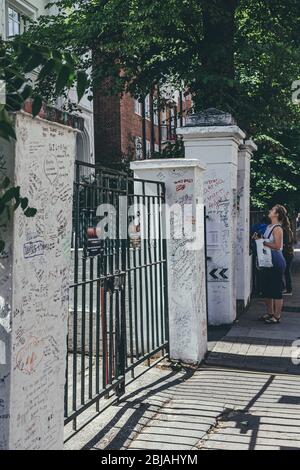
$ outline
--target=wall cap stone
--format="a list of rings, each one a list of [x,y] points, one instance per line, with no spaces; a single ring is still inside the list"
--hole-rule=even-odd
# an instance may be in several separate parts
[[[197,167],[202,171],[206,170],[206,166],[197,159],[174,158],[172,159],[154,159],[134,161],[130,163],[131,170],[159,169],[166,169],[170,168],[171,169],[176,168]]]
[[[196,126],[192,127],[185,127],[177,128],[176,134],[183,137],[185,141],[189,141],[202,139],[209,138],[207,139],[226,138],[232,138],[238,141],[238,143],[246,138],[246,134],[239,127],[234,125],[235,126],[214,126],[206,127],[202,126],[200,127]]]
[[[214,108],[209,108],[200,112],[192,114],[187,116],[186,126],[192,127],[196,126],[200,127],[205,126],[205,127],[210,126],[226,126],[237,125],[235,118],[228,112],[224,111]]]
[[[67,126],[80,131],[84,131],[84,118],[77,114],[73,113],[72,114],[54,107],[48,106],[44,103],[43,103],[42,107],[38,115],[38,117],[46,120],[50,122],[54,122],[62,125]],[[32,114],[32,106],[33,100],[29,99],[24,102],[23,111],[29,114]]]
[[[258,149],[257,145],[256,145],[252,139],[248,139],[250,140],[246,140],[240,147],[240,150],[246,150],[252,153],[253,152],[257,151]]]

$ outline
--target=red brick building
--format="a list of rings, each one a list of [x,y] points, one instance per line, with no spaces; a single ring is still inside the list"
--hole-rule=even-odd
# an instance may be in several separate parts
[[[161,152],[167,142],[176,139],[176,127],[184,125],[186,112],[191,108],[191,96],[187,93],[176,92],[171,95],[160,100],[160,111],[158,105],[157,95],[150,93],[142,103],[126,93],[122,98],[118,96],[105,96],[96,93],[94,99],[95,155],[95,160],[103,165],[114,164],[124,161],[154,157]]]

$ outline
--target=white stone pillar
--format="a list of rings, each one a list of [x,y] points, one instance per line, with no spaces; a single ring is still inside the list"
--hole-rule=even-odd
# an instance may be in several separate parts
[[[257,150],[257,147],[252,140],[248,140],[240,146],[238,157],[238,172],[237,183],[238,187],[237,198],[238,211],[237,232],[237,260],[236,264],[237,274],[237,300],[240,308],[243,309],[247,306],[250,300],[251,288],[251,277],[252,261],[249,248],[250,242],[250,163],[253,152]]]
[[[67,321],[68,309],[70,245],[71,239],[73,182],[76,134],[74,129],[44,119],[36,118],[22,112],[15,115],[16,143],[12,145],[0,140],[0,159],[13,184],[20,187],[21,194],[29,198],[30,205],[38,210],[34,218],[26,218],[21,209],[17,208],[3,233],[6,244],[4,253],[0,258],[0,449],[61,449],[63,445],[64,411],[64,395]]]
[[[204,218],[203,209],[203,173],[204,167],[197,160],[175,159],[167,160],[152,160],[138,161],[131,163],[131,167],[134,171],[135,178],[165,182],[166,191],[166,222],[167,234],[170,226],[170,219],[167,215],[168,207],[177,210],[185,216],[185,220],[190,223],[193,233],[197,235],[196,240],[191,242],[191,237],[185,225],[183,231],[179,229],[180,221],[174,214],[172,228],[177,229],[175,234],[172,230],[167,240],[168,292],[169,304],[169,330],[170,358],[191,363],[200,363],[207,351],[206,289],[205,284]]]
[[[241,141],[245,136],[244,132],[236,125],[208,125],[200,118],[197,122],[197,116],[192,116],[190,125],[178,129],[177,133],[183,137],[186,159],[198,159],[207,169],[204,174],[204,203],[206,207],[207,221],[206,239],[207,243],[208,267],[207,271],[208,281],[208,320],[211,325],[231,324],[236,319],[236,267],[235,263],[236,251],[237,203],[237,181],[238,151]]]

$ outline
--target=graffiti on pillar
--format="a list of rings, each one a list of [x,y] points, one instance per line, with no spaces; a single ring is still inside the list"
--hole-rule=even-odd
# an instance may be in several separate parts
[[[11,331],[11,307],[12,303],[11,294],[11,255],[12,237],[10,236],[11,220],[6,225],[1,227],[1,236],[5,241],[5,247],[4,251],[0,256],[0,449],[6,448],[8,444],[9,426],[10,412],[9,408],[10,402],[10,359],[9,354],[11,349],[10,345]],[[12,159],[8,151],[8,142],[0,141],[0,172],[4,174],[12,175]]]
[[[6,270],[0,269],[0,339],[3,343],[3,333],[6,332],[10,342],[10,347],[5,346],[6,360],[10,362],[10,377],[3,393],[3,369],[0,368],[0,402],[5,413],[9,413],[9,428],[14,431],[9,434],[9,447],[20,449],[54,449],[61,446],[62,439],[63,397],[58,395],[64,384],[64,361],[66,345],[66,319],[68,312],[68,297],[71,221],[73,182],[73,164],[75,153],[75,134],[73,130],[41,120],[34,120],[25,114],[18,114],[16,118],[16,129],[17,139],[15,153],[11,160],[15,160],[15,183],[23,188],[24,193],[29,195],[31,205],[37,209],[35,218],[25,218],[19,210],[13,215],[14,234],[11,250],[6,259],[0,259],[0,264],[5,262]],[[0,449],[8,447],[7,437],[3,433],[0,437]],[[3,345],[0,344],[0,363],[3,358]],[[9,396],[9,383],[14,394]],[[11,279],[13,271],[13,284]]]
[[[230,212],[231,202],[230,193],[227,181],[219,176],[218,175],[215,169],[210,169],[208,172],[204,187],[204,192],[206,208],[208,216],[207,227],[207,242],[208,248],[220,250],[221,254],[226,248],[228,241],[228,233],[231,222],[232,221]]]
[[[182,219],[170,214],[172,228],[171,235],[168,245],[168,259],[171,267],[168,274],[170,308],[172,312],[172,320],[170,324],[170,330],[173,340],[173,353],[179,357],[184,357],[189,361],[195,352],[191,346],[190,331],[199,331],[199,335],[203,336],[203,344],[205,344],[207,335],[206,316],[205,281],[205,272],[195,268],[197,264],[204,268],[204,249],[192,251],[189,246],[190,239],[184,230],[184,236],[178,238],[174,235],[182,228]],[[177,206],[182,209],[186,206],[193,205],[197,194],[201,195],[202,187],[202,182],[194,168],[176,168],[171,170],[159,171],[155,174],[155,180],[161,180],[165,182],[168,194],[168,205]],[[194,208],[187,216],[193,229],[203,230],[203,219],[195,218]],[[193,318],[199,311],[203,314],[200,324],[193,324]],[[198,311],[194,312],[197,305]]]
[[[234,289],[234,263],[232,254],[235,250],[236,238],[237,193],[235,180],[234,169],[228,165],[210,165],[205,173],[204,193],[207,216],[206,232],[207,240],[207,250],[208,260],[207,265],[208,287],[209,319],[212,324],[217,324],[225,318],[224,311],[229,319],[232,314],[227,313],[232,310],[232,301]]]

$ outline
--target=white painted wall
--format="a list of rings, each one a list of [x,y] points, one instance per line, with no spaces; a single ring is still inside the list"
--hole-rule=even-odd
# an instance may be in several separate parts
[[[207,221],[207,254],[209,258],[208,263],[208,315],[209,323],[213,325],[230,324],[236,319],[236,247],[237,241],[236,237],[237,221],[237,181],[238,151],[241,141],[245,138],[245,134],[236,126],[187,127],[176,130],[178,134],[183,136],[186,158],[198,159],[201,164],[205,165],[207,169],[204,174],[204,202],[208,216]]]
[[[0,259],[0,343],[5,345],[5,355],[0,362],[0,449],[60,449],[63,444],[64,389],[65,375],[66,335],[68,308],[69,276],[73,183],[73,171],[75,154],[76,134],[74,130],[61,125],[30,116],[19,112],[16,116],[17,144],[9,147],[2,140],[0,144],[1,158],[14,182],[30,200],[30,204],[39,210],[34,218],[26,218],[20,209],[16,211],[5,233],[6,244],[5,253]]]
[[[11,333],[12,311],[12,240],[10,237],[13,231],[13,222],[11,219],[7,224],[6,231],[3,226],[1,229],[1,236],[6,242],[6,248],[4,257],[0,255],[0,450],[8,448],[9,443],[10,411],[10,381],[11,359]],[[0,139],[0,161],[1,167],[5,167],[7,176],[13,180],[15,163],[14,154],[15,149],[13,144],[11,145]]]
[[[197,160],[171,159],[169,160],[151,160],[132,162],[131,167],[134,171],[135,177],[138,178],[165,182],[166,188],[166,202],[170,208],[177,203],[181,208],[188,204],[193,206],[192,218],[194,230],[197,234],[199,243],[196,248],[192,250],[187,236],[178,239],[173,235],[167,240],[168,280],[170,358],[198,364],[203,358],[207,349],[206,295],[205,282],[204,224],[203,213],[203,182],[202,177],[203,167]],[[201,206],[201,213],[196,213],[195,209],[196,205]]]

